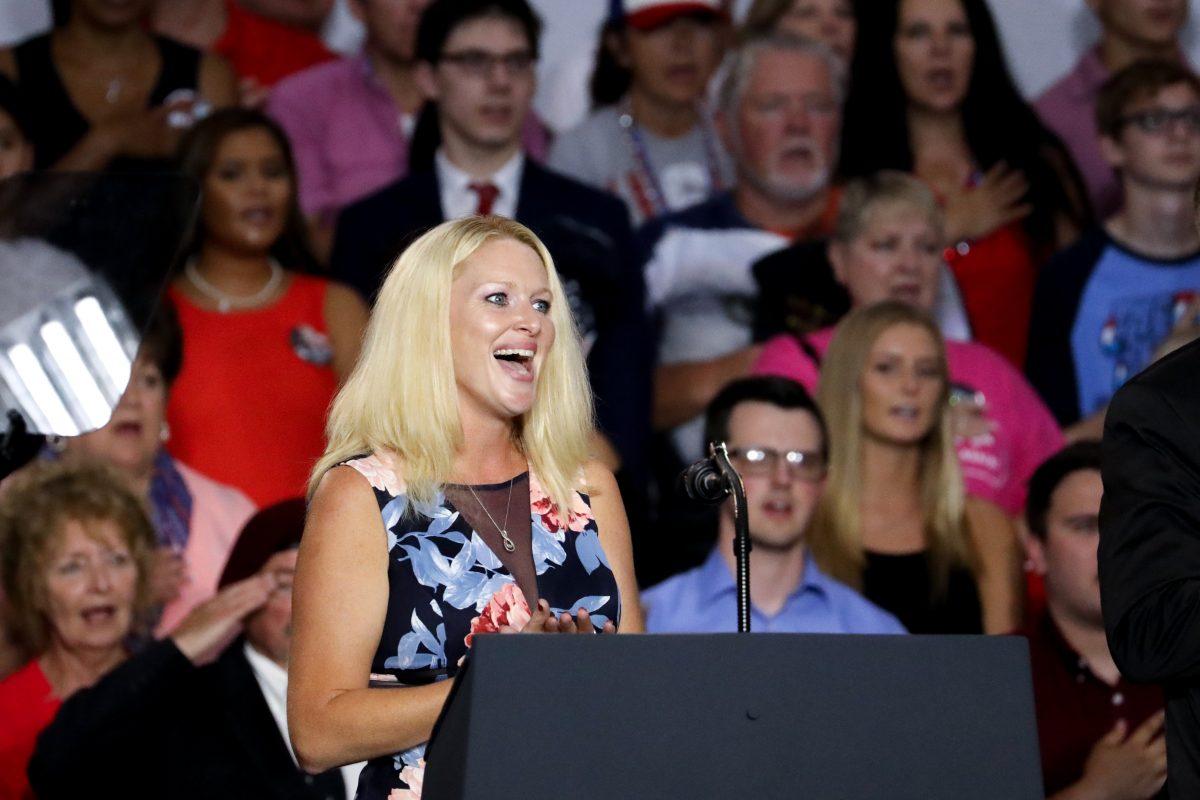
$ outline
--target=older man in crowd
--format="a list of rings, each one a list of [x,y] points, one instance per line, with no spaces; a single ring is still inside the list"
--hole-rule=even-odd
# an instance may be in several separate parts
[[[672,429],[676,451],[684,460],[699,456],[703,442],[700,413],[726,383],[748,371],[758,352],[751,345],[751,316],[756,287],[750,266],[762,256],[795,240],[827,235],[836,214],[837,195],[830,187],[841,120],[843,69],[838,57],[821,44],[782,36],[751,39],[732,58],[720,89],[717,122],[727,147],[736,162],[737,184],[733,190],[649,224],[642,232],[647,255],[645,274],[647,299],[662,321],[655,392],[654,421],[658,429]]]

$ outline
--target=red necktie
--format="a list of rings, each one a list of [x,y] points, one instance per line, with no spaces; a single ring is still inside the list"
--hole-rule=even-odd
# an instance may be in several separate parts
[[[478,195],[478,201],[476,213],[480,215],[487,215],[491,213],[495,201],[500,191],[497,186],[489,182],[483,183],[472,183],[467,186]]]

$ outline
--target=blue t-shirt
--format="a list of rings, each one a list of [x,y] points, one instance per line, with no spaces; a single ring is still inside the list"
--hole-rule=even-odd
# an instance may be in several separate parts
[[[904,634],[906,630],[894,616],[868,601],[849,587],[823,573],[806,553],[803,575],[799,586],[791,593],[778,613],[769,617],[752,605],[751,610],[751,632],[792,633]],[[641,602],[646,611],[646,630],[652,633],[710,633],[733,632],[737,631],[737,595],[734,575],[718,550],[714,549],[703,565],[675,576],[643,592]]]
[[[1200,251],[1175,259],[1159,260],[1134,252],[1100,229],[1089,232],[1077,244],[1059,254],[1044,267],[1035,294],[1027,368],[1030,379],[1064,426],[1103,409],[1117,388],[1149,364],[1153,354],[1200,294]]]

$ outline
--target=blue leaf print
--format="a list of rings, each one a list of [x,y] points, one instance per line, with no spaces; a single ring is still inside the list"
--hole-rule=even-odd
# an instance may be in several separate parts
[[[421,669],[442,667],[446,666],[445,646],[445,624],[439,624],[436,635],[429,631],[414,610],[411,616],[412,630],[404,635],[398,645],[396,655],[385,660],[385,667],[389,669]],[[426,649],[424,653],[420,652],[421,648]]]
[[[540,519],[535,517],[532,524],[531,531],[533,558],[537,575],[547,572],[551,565],[560,566],[565,562],[566,558],[565,550],[556,536],[547,531]]]
[[[610,596],[586,596],[577,601],[568,609],[552,608],[551,610],[556,614],[560,614],[566,612],[574,616],[582,609],[586,610],[591,614],[601,608],[610,600]]]
[[[497,574],[490,576],[477,572],[469,572],[457,583],[447,587],[443,600],[460,609],[473,607],[477,613],[481,613],[495,593],[514,580],[510,575]]]
[[[608,623],[609,619],[606,615],[594,614],[589,616],[594,627],[599,630],[603,629],[604,625]]]
[[[470,551],[473,553],[473,558],[478,565],[489,571],[496,571],[502,569],[502,563],[492,550],[486,545],[476,532],[472,531]]]
[[[399,495],[385,505],[382,510],[382,514],[384,525],[389,531],[398,523],[403,516],[408,506],[408,500],[406,495]]]
[[[443,595],[443,601],[459,609],[475,606],[478,595],[487,580],[487,576],[483,573],[471,571],[463,574],[452,584],[448,584]]]
[[[582,565],[589,575],[601,564],[607,568],[611,569],[606,557],[597,532],[590,529],[586,529],[578,534],[575,544],[577,555]]]
[[[425,758],[426,744],[422,743],[413,747],[394,756],[394,766],[396,771],[400,772],[404,766],[417,767],[419,760]]]
[[[400,545],[406,555],[399,558],[399,562],[409,561],[416,579],[421,585],[435,589],[448,582],[448,575],[450,567],[450,559],[441,554],[435,543],[422,537],[418,542],[418,547],[406,544]]]

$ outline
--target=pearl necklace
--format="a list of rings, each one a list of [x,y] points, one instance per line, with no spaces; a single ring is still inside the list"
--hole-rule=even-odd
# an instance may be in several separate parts
[[[220,313],[226,314],[236,309],[252,308],[259,305],[277,290],[284,277],[284,271],[277,262],[272,259],[269,263],[271,273],[264,286],[252,295],[240,296],[231,295],[223,291],[205,279],[199,272],[193,259],[186,264],[184,270],[187,278],[199,292],[215,302]]]

